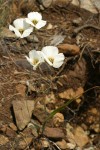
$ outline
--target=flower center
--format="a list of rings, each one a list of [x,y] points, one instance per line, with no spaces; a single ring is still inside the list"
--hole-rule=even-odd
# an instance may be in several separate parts
[[[54,60],[55,59],[51,57],[48,58],[49,60],[53,65]]]
[[[19,29],[19,31],[22,35],[24,31],[23,29]]]
[[[38,22],[37,20],[36,20],[34,20],[32,21],[35,26]]]
[[[35,65],[40,61],[38,59],[34,59],[33,62],[34,66]]]

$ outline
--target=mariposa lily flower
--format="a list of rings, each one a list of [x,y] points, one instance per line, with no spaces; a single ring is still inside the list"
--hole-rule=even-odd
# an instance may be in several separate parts
[[[57,47],[53,46],[45,46],[47,47],[43,47],[42,52],[43,56],[45,60],[49,65],[55,67],[53,68],[57,68],[61,67],[61,66],[64,62],[65,57],[63,53],[59,53],[59,51]]]
[[[26,22],[33,26],[34,27],[38,29],[39,29],[46,25],[46,21],[42,20],[42,15],[40,13],[36,12],[32,12],[28,13],[26,20]]]
[[[20,18],[15,20],[14,19],[13,24],[15,26],[9,25],[9,30],[13,31],[16,35],[18,37],[23,38],[29,36],[33,30],[33,26],[32,28],[28,23],[27,24],[24,18]]]
[[[28,62],[33,66],[33,70],[37,70],[36,69],[40,63],[44,62],[44,59],[42,54],[41,51],[31,50],[29,53],[29,57],[25,56]]]

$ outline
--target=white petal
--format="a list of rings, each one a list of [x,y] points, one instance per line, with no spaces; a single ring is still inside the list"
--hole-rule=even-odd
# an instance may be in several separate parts
[[[37,20],[38,21],[42,19],[42,15],[40,13],[36,12],[31,12],[29,13],[28,14],[28,18],[32,21],[33,20]]]
[[[25,19],[26,22],[34,27],[35,27],[35,26],[30,19],[26,18]]]
[[[28,62],[30,63],[30,58],[26,56],[25,56]]]
[[[51,66],[53,66],[53,65],[45,54],[42,52],[42,54],[46,62]]]
[[[29,36],[33,30],[33,27],[28,28],[30,29],[26,29],[23,33],[21,37],[23,38]]]
[[[22,18],[21,18],[14,20],[13,23],[15,27],[15,28],[19,29],[23,29],[23,23],[24,19]]]
[[[52,57],[58,54],[58,48],[54,46],[45,46],[44,48],[43,46],[42,52],[48,57]]]
[[[62,63],[63,65],[63,61],[57,61],[59,62],[54,62],[53,65],[54,68],[58,68],[61,67]]]
[[[66,58],[65,57],[63,53],[60,53],[55,56],[54,61],[62,61]]]
[[[39,59],[39,56],[36,50],[31,50],[29,53],[29,58],[33,60],[34,59],[36,58]]]
[[[26,22],[26,18],[24,18],[23,23],[23,28],[26,29],[30,28],[30,24]]]
[[[38,29],[39,29],[46,25],[46,21],[42,20],[41,20],[34,26]]]
[[[21,37],[21,33],[15,28],[11,25],[9,25],[9,30],[14,31],[14,33],[15,33],[17,37]]]
[[[27,29],[31,26],[25,21],[25,18],[20,18],[15,20],[14,19],[13,25],[14,23],[15,28],[20,29],[24,29],[22,30]]]
[[[40,62],[44,62],[44,59],[43,55],[41,51],[37,51],[37,52],[39,56],[39,60]]]

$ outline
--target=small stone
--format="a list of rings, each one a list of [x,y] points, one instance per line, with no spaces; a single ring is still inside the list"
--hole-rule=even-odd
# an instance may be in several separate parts
[[[76,103],[79,104],[81,103],[81,99],[79,97],[77,100],[76,98]]]
[[[94,124],[89,127],[97,133],[99,133],[100,131],[100,124]]]
[[[42,5],[46,8],[47,8],[51,5],[52,1],[53,0],[42,0]]]
[[[2,125],[0,128],[0,132],[1,130],[4,134],[5,133],[8,126],[5,124],[6,125]]]
[[[44,135],[50,138],[57,139],[65,138],[63,137],[65,136],[63,130],[59,128],[54,128],[46,127],[43,133]]]
[[[82,19],[83,18],[79,17],[75,19],[74,18],[73,23],[75,25],[80,25],[82,23]]]
[[[42,149],[43,148],[48,148],[50,145],[48,141],[44,138],[41,138]]]
[[[16,87],[16,90],[19,91],[17,92],[21,94],[21,96],[25,97],[26,86],[22,84],[18,84]]]
[[[46,29],[49,30],[53,28],[53,25],[50,23],[48,24]]]
[[[9,127],[15,131],[17,131],[17,128],[14,123],[10,123],[9,126]]]
[[[26,147],[30,145],[33,139],[32,137],[23,137],[23,139],[19,141],[18,149],[25,149]]]
[[[69,124],[67,124],[66,128],[68,141],[71,143],[75,145],[76,143],[78,147],[79,146],[81,148],[83,148],[89,141],[89,139],[85,131],[79,126],[78,126],[74,128]]]
[[[60,141],[56,142],[57,145],[60,149],[65,150],[68,148],[66,141],[63,139]]]
[[[74,139],[76,143],[79,147],[82,147],[86,145],[89,141],[89,139],[85,132],[82,128],[78,126],[79,127],[75,128],[74,133]]]
[[[93,116],[88,116],[90,117],[86,117],[88,118],[86,119],[89,124],[90,124],[94,123],[96,118]]]
[[[31,128],[31,130],[32,134],[36,137],[38,137],[38,134],[37,129],[35,125],[31,123],[29,123],[27,127],[30,128]]]
[[[71,143],[67,143],[67,148],[72,149],[73,150],[76,146],[76,144]]]
[[[79,54],[80,50],[80,49],[77,45],[65,44],[62,44],[58,45],[58,48],[61,53],[67,54],[70,55],[68,54],[72,55],[76,55]]]
[[[5,145],[8,141],[9,143],[9,139],[3,135],[0,135],[0,145]]]
[[[33,43],[38,43],[39,41],[38,37],[35,35],[31,35],[27,37],[26,38],[27,42],[31,43],[35,42]]]
[[[16,135],[17,135],[15,131],[8,127],[7,127],[6,131],[6,135],[12,138],[16,137]]]
[[[76,98],[76,100],[79,99],[79,97],[81,97],[83,92],[84,92],[84,89],[82,87],[79,87],[79,88],[78,87],[76,91],[73,90],[72,88],[70,88],[61,93],[59,93],[59,97],[63,99],[72,99],[72,98]],[[80,96],[78,97],[78,96]],[[79,102],[80,102],[80,101]]]
[[[64,124],[64,118],[63,114],[59,113],[56,113],[53,117],[53,123],[55,127],[59,127],[63,122]]]
[[[84,130],[87,130],[89,128],[85,125],[87,124],[82,123],[81,126]]]
[[[97,114],[98,112],[99,111],[95,108],[93,108],[88,112],[94,113],[92,114]]]

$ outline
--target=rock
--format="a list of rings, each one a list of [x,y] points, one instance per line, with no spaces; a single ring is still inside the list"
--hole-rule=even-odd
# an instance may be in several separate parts
[[[37,128],[34,124],[30,123],[29,123],[27,127],[30,128],[31,128],[31,133],[32,131],[33,136],[38,137],[38,133]]]
[[[77,145],[82,148],[83,147],[89,142],[89,139],[85,132],[82,128],[78,126],[79,127],[75,128],[74,133],[74,139]]]
[[[46,28],[48,30],[53,29],[53,25],[50,23],[49,23]]]
[[[59,97],[63,99],[69,99],[76,98],[76,100],[80,97],[81,97],[84,92],[84,89],[81,87],[79,87],[79,89],[78,87],[76,91],[71,88],[64,91],[65,92],[59,93]]]
[[[43,0],[41,1],[43,6],[46,8],[47,8],[52,4],[52,0]]]
[[[14,123],[10,123],[9,126],[9,127],[15,131],[17,131],[17,128]]]
[[[68,143],[67,142],[67,147],[68,149],[72,149],[73,150],[76,146],[76,144]]]
[[[50,94],[46,95],[44,99],[45,99],[45,104],[49,104],[50,103],[55,104],[56,102],[56,98],[54,93],[52,91]]]
[[[66,150],[68,147],[66,142],[63,138],[61,141],[56,142],[57,146],[62,150]]]
[[[29,43],[33,42],[31,43],[35,42],[33,43],[38,43],[39,41],[38,37],[35,35],[31,35],[27,37],[26,38],[27,42],[31,42]]]
[[[84,9],[89,11],[93,13],[98,13],[97,9],[100,10],[100,1],[98,0],[91,0],[93,1],[89,0],[85,1],[86,0],[79,0],[81,1],[76,0],[72,0],[71,4],[72,2],[72,4]]]
[[[4,27],[1,29],[0,36],[4,38],[14,39],[18,39],[14,33],[12,32],[7,28]]]
[[[19,91],[17,92],[21,94],[21,96],[25,97],[26,87],[26,86],[22,84],[18,84],[16,87],[16,90]]]
[[[8,127],[7,127],[6,131],[6,135],[12,138],[15,138],[17,134],[16,133],[15,131]]]
[[[59,127],[63,122],[64,124],[64,118],[63,114],[59,113],[56,113],[53,117],[53,123],[55,127]]]
[[[33,115],[42,123],[45,121],[48,116],[48,113],[46,113],[44,108],[40,109],[42,108],[38,108],[36,107],[33,112]]]
[[[97,133],[100,133],[100,124],[94,124],[89,127]]]
[[[8,126],[7,125],[7,124],[0,126],[0,132],[1,132],[5,133]]]
[[[28,62],[26,59],[20,59],[15,62],[17,66],[21,67],[21,69],[28,69],[26,70],[32,71],[33,69],[33,68]]]
[[[92,108],[88,111],[91,113],[95,115],[99,112],[98,111],[97,108],[93,107],[95,108]]]
[[[13,108],[14,112],[17,125],[17,126],[19,129],[20,130],[24,129],[25,127],[29,122],[31,118],[32,112],[34,109],[34,101],[32,100],[21,100],[23,101],[18,100],[17,101],[13,101],[12,104],[13,104]]]
[[[64,134],[63,130],[59,128],[54,128],[46,127],[44,130],[43,134],[47,137],[50,138],[56,139],[60,139],[64,138],[65,135]]]
[[[41,138],[41,140],[42,148],[46,148],[50,147],[50,145],[48,141],[44,138]]]
[[[82,19],[83,18],[79,17],[73,20],[73,24],[76,26],[78,26],[82,23]]]
[[[76,145],[79,146],[81,148],[83,148],[89,141],[89,140],[88,136],[87,136],[85,131],[79,126],[78,126],[74,128],[69,124],[68,123],[66,129],[67,133],[67,137],[68,141],[74,145],[78,144]]]
[[[0,145],[5,145],[8,141],[9,143],[9,139],[3,135],[0,135]]]
[[[19,141],[18,148],[18,149],[22,149],[22,150],[29,146],[31,143],[33,139],[32,137],[23,137],[23,139]]]
[[[65,54],[72,55],[76,55],[80,53],[80,49],[77,45],[65,44],[61,44],[57,46],[60,52]]]

